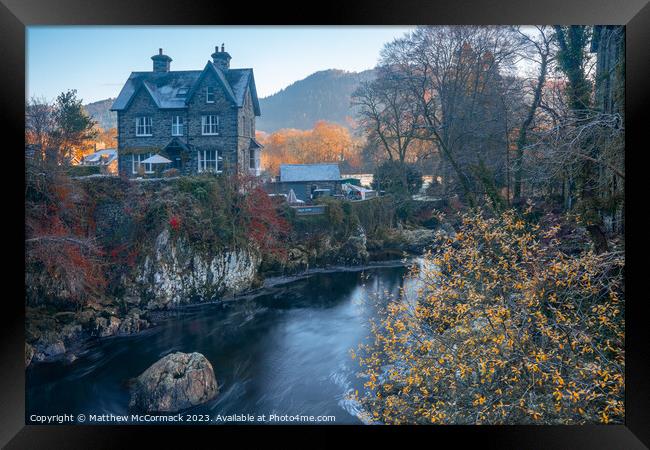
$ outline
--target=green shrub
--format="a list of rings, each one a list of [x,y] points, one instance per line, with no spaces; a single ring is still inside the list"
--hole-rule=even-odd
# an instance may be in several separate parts
[[[383,191],[401,196],[412,195],[418,192],[422,185],[422,173],[415,166],[395,161],[387,161],[376,167],[374,174],[372,185],[373,189]]]
[[[100,166],[91,166],[73,165],[68,168],[68,175],[73,177],[80,176],[85,176],[92,175],[100,173]]]

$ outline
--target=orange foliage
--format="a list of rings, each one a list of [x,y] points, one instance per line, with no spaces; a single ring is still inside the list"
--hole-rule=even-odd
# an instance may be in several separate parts
[[[354,141],[348,129],[340,125],[323,121],[318,121],[312,130],[283,129],[270,134],[258,134],[258,138],[265,147],[262,153],[262,166],[270,173],[277,174],[281,163],[291,163],[295,164],[304,163],[333,162],[345,163],[352,167],[359,167],[361,163],[360,145]]]

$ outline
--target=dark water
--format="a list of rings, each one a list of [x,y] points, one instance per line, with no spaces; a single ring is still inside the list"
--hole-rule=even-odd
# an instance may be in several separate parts
[[[336,417],[335,423],[359,423],[357,404],[347,399],[347,394],[361,388],[363,380],[357,378],[358,363],[350,358],[349,350],[368,337],[368,319],[376,314],[376,301],[383,302],[391,295],[398,295],[406,269],[402,267],[381,267],[352,272],[319,273],[300,279],[264,288],[255,294],[226,302],[183,308],[157,321],[157,326],[137,335],[111,338],[90,342],[76,361],[69,363],[63,361],[38,364],[27,371],[27,418],[32,414],[128,414],[129,391],[127,382],[169,352],[201,352],[212,363],[221,392],[213,401],[193,408],[190,413],[217,415],[245,414],[332,415]]]

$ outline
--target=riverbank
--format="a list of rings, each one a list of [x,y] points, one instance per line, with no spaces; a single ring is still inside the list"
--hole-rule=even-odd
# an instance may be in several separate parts
[[[316,269],[306,276],[270,280],[269,286],[224,301],[188,305],[151,314],[153,326],[136,334],[97,339],[84,343],[74,363],[61,359],[32,365],[26,372],[26,410],[28,414],[48,414],[63,410],[73,414],[129,414],[130,380],[137,377],[163,356],[176,352],[200,352],[212,364],[220,392],[216,398],[185,412],[193,414],[225,415],[247,413],[258,415],[274,412],[281,414],[330,415],[336,418],[333,424],[359,424],[356,405],[349,394],[362,389],[364,380],[356,378],[357,364],[348,351],[364,341],[369,332],[367,322],[376,317],[376,300],[394,298],[385,295],[397,296],[411,282],[404,280],[405,269],[398,260],[334,271],[330,269]]]
[[[44,237],[29,239],[26,263],[26,364],[61,358],[73,359],[80,344],[90,339],[138,333],[152,325],[151,312],[172,309],[184,305],[232,298],[265,286],[266,280],[289,276],[304,276],[315,270],[337,270],[421,254],[432,244],[436,232],[451,234],[454,230],[436,220],[434,206],[385,196],[362,203],[325,199],[327,213],[321,216],[298,217],[283,202],[277,203],[253,185],[241,190],[241,181],[218,177],[185,177],[165,182],[135,183],[120,179],[93,179],[71,180],[50,195],[64,195],[60,203],[47,206],[58,213],[53,217],[38,217],[38,228],[53,221],[60,225]],[[65,225],[80,236],[73,239],[59,235]],[[33,194],[41,203],[44,197]]]
[[[370,256],[365,264],[343,265],[335,263],[312,267],[307,263],[302,271],[293,270],[283,274],[259,272],[256,276],[256,282],[244,289],[207,299],[198,298],[193,302],[182,302],[161,306],[153,301],[141,308],[141,300],[130,297],[120,299],[107,297],[94,301],[87,302],[83,307],[70,309],[70,305],[59,305],[47,304],[26,307],[26,334],[25,363],[26,367],[36,363],[60,360],[72,362],[77,359],[79,351],[90,341],[116,336],[124,336],[136,334],[157,325],[158,320],[180,309],[200,305],[252,299],[267,294],[270,289],[317,275],[341,272],[357,272],[376,269],[402,267],[425,250],[426,245],[416,249],[415,242],[411,242],[406,246],[397,246],[387,249],[384,254],[392,256],[397,255],[402,259],[384,259]],[[425,235],[432,239],[433,231],[417,233],[420,238]]]

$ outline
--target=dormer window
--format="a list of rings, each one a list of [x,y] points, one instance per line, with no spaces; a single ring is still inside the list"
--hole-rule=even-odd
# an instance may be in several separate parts
[[[215,103],[215,91],[214,87],[206,87],[206,103]]]
[[[141,116],[136,118],[136,136],[152,136],[152,121],[151,117],[147,116]]]
[[[189,89],[187,88],[179,88],[176,95],[178,97],[185,97],[187,94]]]

